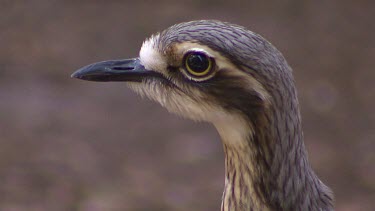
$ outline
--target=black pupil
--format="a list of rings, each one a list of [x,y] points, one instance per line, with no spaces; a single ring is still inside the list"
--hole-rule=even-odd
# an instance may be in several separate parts
[[[207,70],[209,66],[209,61],[206,55],[197,53],[193,54],[190,54],[187,59],[187,63],[190,69],[196,72],[201,73]]]

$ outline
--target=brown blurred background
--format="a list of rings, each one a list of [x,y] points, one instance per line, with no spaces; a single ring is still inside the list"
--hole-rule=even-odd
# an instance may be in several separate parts
[[[375,114],[374,110],[375,102],[374,70],[375,62],[375,1],[317,1],[311,2],[295,0],[268,2],[210,0],[206,1],[46,1],[11,1],[1,0],[0,8],[0,210],[52,210],[108,211],[129,210],[219,210],[224,179],[224,159],[220,138],[212,126],[179,118],[169,113],[158,105],[135,95],[123,83],[93,83],[71,79],[70,74],[81,66],[101,60],[136,57],[143,40],[153,33],[179,22],[200,19],[217,19],[242,25],[264,36],[282,51],[294,70],[302,111],[305,140],[312,165],[322,180],[335,191],[337,210],[375,210]]]

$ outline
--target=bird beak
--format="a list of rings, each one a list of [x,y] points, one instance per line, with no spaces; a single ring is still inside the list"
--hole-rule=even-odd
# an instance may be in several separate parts
[[[124,81],[141,82],[143,78],[152,76],[158,73],[147,70],[145,68],[140,62],[139,58],[133,58],[135,59],[116,60],[108,61],[104,61],[88,65],[78,70],[71,75],[72,77],[84,80],[105,82],[110,81]]]

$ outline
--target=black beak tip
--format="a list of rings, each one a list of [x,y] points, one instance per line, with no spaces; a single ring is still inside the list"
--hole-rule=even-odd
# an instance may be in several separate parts
[[[94,65],[88,65],[86,66],[81,68],[77,70],[73,73],[71,74],[71,78],[75,78],[83,80],[87,80],[88,79],[90,75],[90,71],[92,71],[92,66]]]
[[[79,73],[79,71],[74,72],[72,75],[71,73],[71,78],[75,78],[80,79],[81,77]]]
[[[85,75],[86,74],[82,74],[82,72],[78,70],[79,71],[77,71],[72,74],[71,73],[71,78],[74,78],[82,80],[86,80]]]

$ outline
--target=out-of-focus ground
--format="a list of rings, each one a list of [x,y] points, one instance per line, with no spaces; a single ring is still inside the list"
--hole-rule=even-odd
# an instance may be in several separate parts
[[[226,1],[216,0],[204,1],[53,1],[42,0],[38,1],[0,1],[0,210],[12,211],[25,210],[77,210],[88,211],[111,210],[219,210],[224,179],[224,159],[220,138],[212,126],[183,119],[168,113],[158,105],[135,95],[123,83],[94,83],[71,79],[70,74],[81,66],[101,60],[136,57],[143,40],[151,34],[179,22],[198,19],[216,19],[237,23],[261,34],[281,50],[294,70],[302,112],[305,141],[313,167],[322,180],[334,190],[337,210],[374,210],[375,192],[375,70],[375,1],[302,1],[292,0],[280,2]]]

